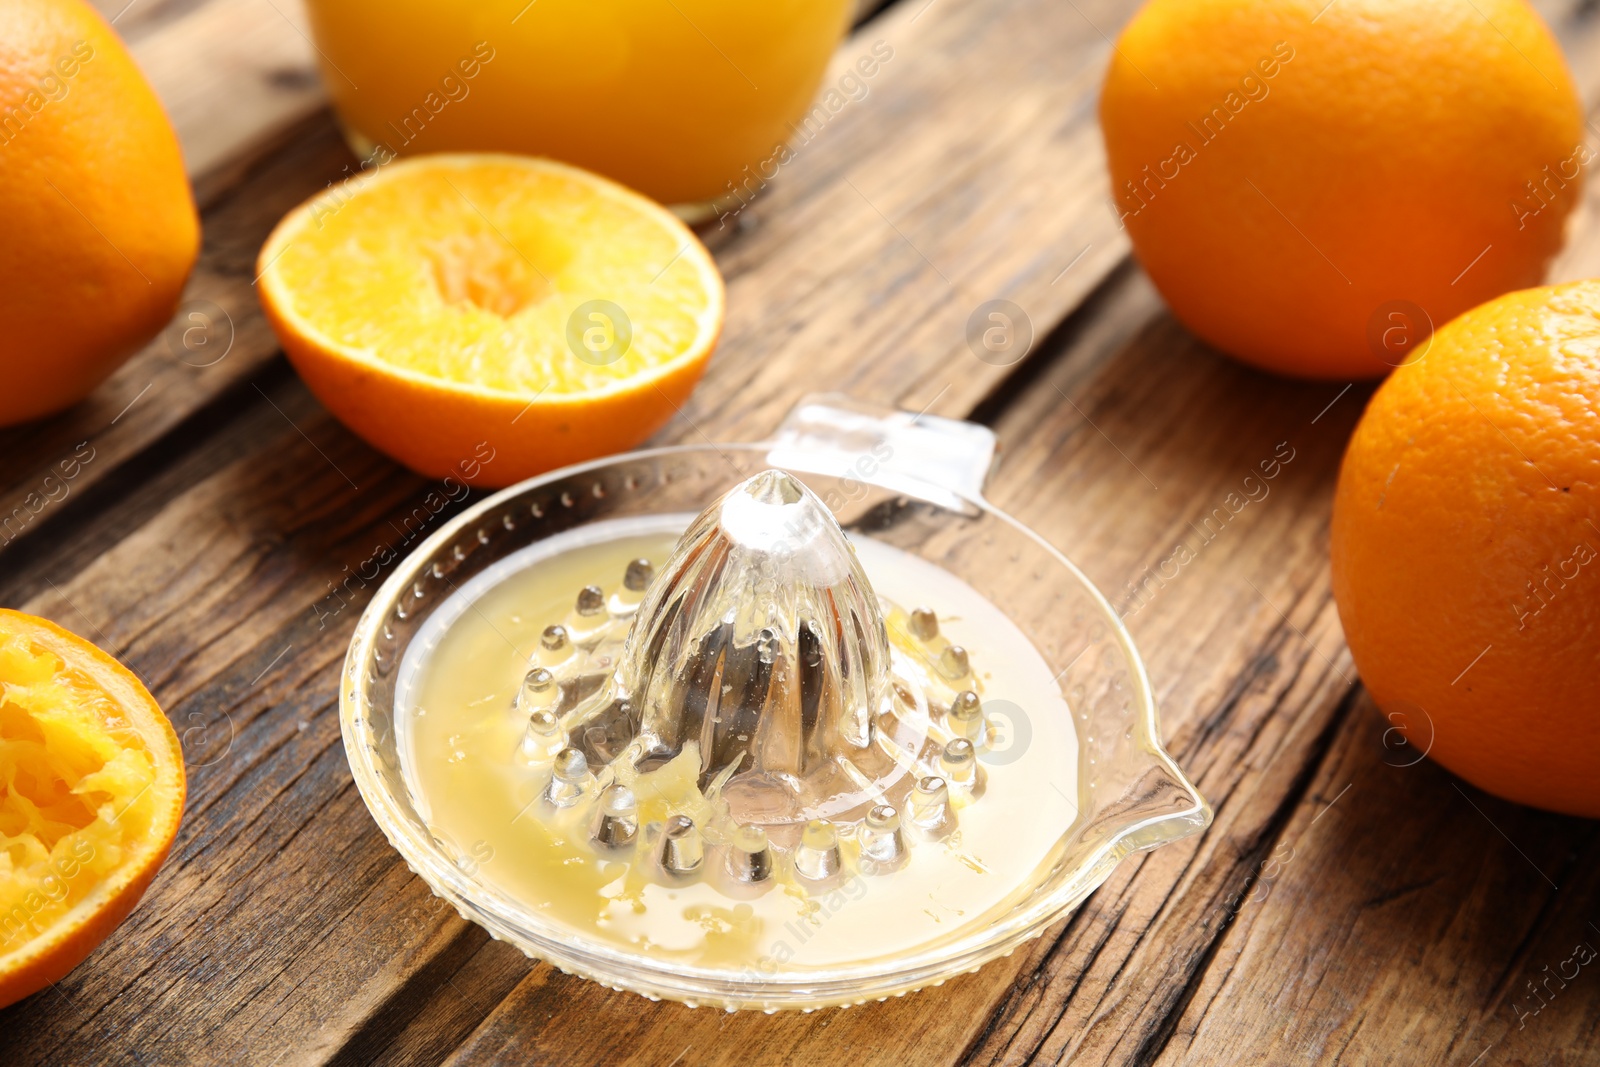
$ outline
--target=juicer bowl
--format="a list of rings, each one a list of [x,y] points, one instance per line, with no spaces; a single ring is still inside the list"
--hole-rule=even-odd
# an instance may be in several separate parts
[[[992,464],[994,435],[973,424],[872,408],[838,396],[803,400],[771,442],[656,448],[577,465],[532,479],[488,497],[451,520],[400,563],[362,614],[348,653],[341,688],[341,724],[354,779],[379,826],[410,867],[468,920],[563,970],[616,988],[690,1004],[770,1011],[856,1004],[935,985],[1016,949],[1081,903],[1125,856],[1195,834],[1211,822],[1209,806],[1162,747],[1153,697],[1142,661],[1114,610],[1078,569],[1046,541],[982,499],[981,486]],[[870,537],[939,565],[1006,612],[1054,672],[1079,744],[1073,817],[1043,863],[999,905],[911,951],[833,967],[774,965],[737,970],[667,961],[597,941],[587,943],[481,878],[474,857],[430,831],[405,780],[396,725],[398,666],[430,615],[460,587],[515,551],[575,527],[604,519],[698,513],[737,483],[769,467],[787,471],[816,493],[852,537]],[[1019,709],[1010,743],[1027,744],[1027,709]]]

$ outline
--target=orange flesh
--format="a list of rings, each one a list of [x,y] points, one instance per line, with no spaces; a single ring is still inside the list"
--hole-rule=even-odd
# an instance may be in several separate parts
[[[333,346],[435,379],[512,393],[556,397],[615,385],[694,350],[721,319],[720,288],[708,256],[688,232],[658,209],[587,175],[540,162],[480,156],[432,158],[425,165],[361,176],[315,201],[277,249],[268,248],[269,285],[290,314]],[[621,310],[631,335],[615,359],[584,359],[573,343],[574,329],[604,350],[612,344],[616,322],[593,314],[595,300]]]
[[[160,772],[158,758],[113,700],[87,677],[15,633],[0,633],[0,964],[68,914],[110,876],[151,847],[154,825],[174,801],[174,782]]]

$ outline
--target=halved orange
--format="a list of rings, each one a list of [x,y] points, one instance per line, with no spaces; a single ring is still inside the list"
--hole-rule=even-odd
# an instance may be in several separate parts
[[[498,154],[438,154],[392,163],[331,188],[285,216],[267,240],[258,258],[261,304],[287,355],[318,399],[340,420],[375,447],[420,473],[498,487],[553,468],[634,447],[660,428],[681,407],[702,373],[722,328],[724,287],[712,257],[687,227],[661,206],[605,178],[549,160]]]
[[[0,1008],[58,981],[80,962],[131,912],[167,855],[178,827],[187,792],[181,746],[168,720],[149,692],[130,671],[96,646],[46,620],[0,608]]]

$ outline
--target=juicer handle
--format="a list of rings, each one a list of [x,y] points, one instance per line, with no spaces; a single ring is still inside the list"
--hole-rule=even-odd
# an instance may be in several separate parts
[[[966,510],[968,501],[981,500],[983,488],[996,459],[997,439],[991,430],[975,423],[900,410],[855,399],[841,394],[811,394],[801,400],[785,417],[771,443],[767,459],[773,466],[871,483],[958,510]]]

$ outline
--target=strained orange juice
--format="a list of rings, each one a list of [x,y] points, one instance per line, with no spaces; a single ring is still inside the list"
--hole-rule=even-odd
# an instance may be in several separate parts
[[[492,150],[551,156],[610,176],[667,204],[704,204],[728,195],[743,177],[780,151],[807,110],[853,9],[848,0],[473,0],[307,0],[327,88],[353,144],[372,166],[398,155],[445,150]]]
[[[531,746],[530,716],[517,710],[531,663],[579,662],[611,609],[634,611],[642,592],[628,593],[628,568],[668,564],[690,515],[666,515],[587,524],[522,549],[466,582],[433,614],[401,662],[396,715],[403,774],[430,833],[456,857],[457,867],[579,937],[690,966],[724,967],[754,979],[789,965],[826,967],[893,954],[952,935],[978,917],[1014,903],[1015,889],[1051,859],[1062,823],[1075,810],[1077,736],[1050,667],[1001,610],[963,582],[925,560],[865,536],[851,542],[883,603],[940,603],[939,640],[957,643],[971,655],[970,683],[988,693],[988,708],[1028,708],[1026,736],[1007,725],[1008,740],[984,752],[981,786],[950,779],[951,821],[942,835],[910,828],[916,854],[902,868],[872,869],[859,827],[844,834],[842,869],[829,882],[807,882],[797,850],[780,854],[759,885],[733,891],[720,875],[724,857],[710,844],[701,875],[678,882],[649,873],[651,821],[692,810],[709,833],[717,826],[711,810],[741,790],[738,783],[708,800],[699,792],[700,754],[693,741],[680,757],[650,772],[626,775],[637,802],[637,848],[598,851],[588,843],[596,804],[586,801],[567,820],[539,799],[553,762]],[[573,589],[610,590],[596,614],[574,614]],[[733,688],[739,673],[725,658],[717,683]],[[782,778],[796,796],[808,788],[798,774]],[[856,802],[831,794],[818,803],[837,809]],[[776,822],[768,826],[775,842],[784,832]],[[718,704],[718,716],[735,717],[728,705]],[[561,633],[552,652],[551,620]]]

